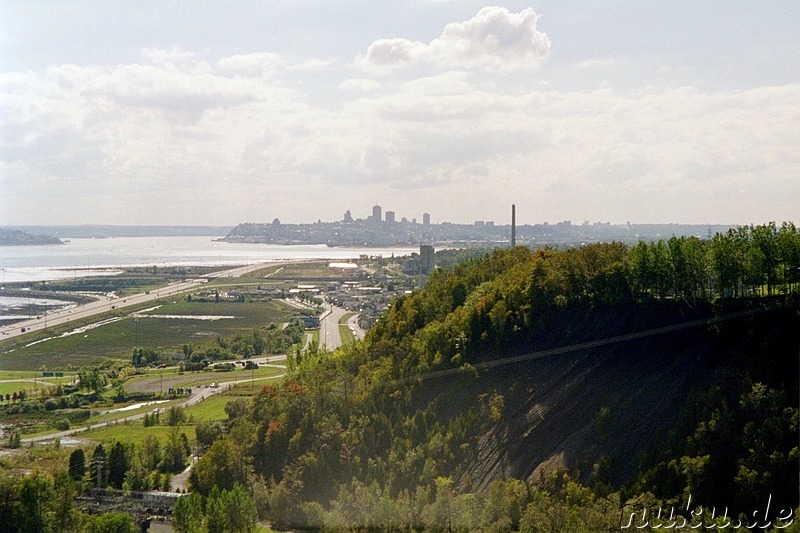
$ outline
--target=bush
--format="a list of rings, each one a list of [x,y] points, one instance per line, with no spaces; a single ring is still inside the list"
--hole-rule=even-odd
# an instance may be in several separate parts
[[[168,412],[168,417],[167,426],[176,426],[186,421],[186,415],[183,407],[179,406],[171,406]]]
[[[45,401],[44,406],[45,410],[50,411],[56,410],[59,406],[59,405],[58,401],[53,398],[50,398]]]
[[[19,432],[15,431],[9,436],[9,440],[8,444],[10,448],[19,448],[21,445],[21,436]]]
[[[53,424],[53,427],[58,430],[63,431],[70,429],[70,421],[66,418],[59,418],[61,419],[57,419]]]

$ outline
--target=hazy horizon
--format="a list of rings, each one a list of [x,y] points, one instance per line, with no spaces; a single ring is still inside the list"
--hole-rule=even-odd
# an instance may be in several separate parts
[[[510,224],[510,204],[517,204],[517,224],[608,222],[615,224],[752,224],[800,220],[800,31],[800,4],[791,1],[717,3],[709,0],[675,5],[656,2],[591,1],[583,3],[505,1],[494,5],[468,0],[405,0],[399,2],[280,0],[274,2],[148,1],[129,4],[95,0],[78,3],[0,1],[0,225],[136,225],[233,226],[245,222],[304,223],[341,220],[346,209],[356,218],[366,218],[375,204],[411,220],[429,212],[433,222]]]

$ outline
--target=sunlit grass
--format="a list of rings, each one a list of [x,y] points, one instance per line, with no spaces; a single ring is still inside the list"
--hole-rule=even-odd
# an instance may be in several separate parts
[[[180,353],[184,344],[204,345],[213,342],[218,336],[227,337],[251,334],[253,329],[273,323],[283,323],[298,315],[298,311],[276,301],[214,302],[189,302],[184,299],[162,303],[160,308],[143,317],[120,314],[121,319],[81,333],[60,337],[60,331],[53,331],[51,339],[28,346],[21,341],[14,349],[3,354],[0,363],[5,369],[64,368],[68,363],[75,367],[96,365],[110,359],[129,360],[134,347],[149,348],[164,352]],[[214,320],[198,320],[174,318],[160,318],[151,315],[205,316],[229,316],[234,318]],[[98,323],[109,316],[96,316],[91,323]],[[67,331],[74,331],[78,326],[72,324]],[[155,307],[158,303],[151,303],[150,307]]]
[[[153,436],[163,442],[169,437],[171,433],[177,429],[178,434],[185,433],[190,442],[196,438],[194,425],[184,424],[177,426],[172,426],[160,425],[145,427],[142,420],[121,423],[91,430],[84,432],[78,436],[82,439],[88,439],[105,443],[111,443],[115,441],[119,441],[125,443],[133,443],[138,446],[143,444],[145,439],[149,436]]]

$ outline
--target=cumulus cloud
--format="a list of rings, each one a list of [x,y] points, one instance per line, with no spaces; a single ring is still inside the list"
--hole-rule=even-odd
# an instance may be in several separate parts
[[[170,50],[159,49],[155,48],[145,48],[140,51],[140,55],[144,58],[155,64],[167,64],[184,63],[191,60],[193,58],[193,54],[175,47]]]
[[[800,195],[796,173],[800,159],[796,109],[800,108],[800,85],[714,93],[691,87],[558,91],[499,87],[479,81],[469,71],[451,70],[407,81],[347,79],[344,71],[328,101],[281,77],[293,67],[287,59],[265,55],[229,57],[209,64],[192,57],[170,62],[101,66],[60,65],[35,71],[0,74],[0,210],[8,221],[30,221],[30,199],[36,197],[43,212],[92,212],[92,221],[134,223],[159,204],[168,213],[175,198],[191,199],[190,223],[207,223],[217,213],[230,223],[279,219],[287,221],[332,220],[363,202],[390,202],[400,215],[418,216],[424,209],[445,220],[464,221],[465,207],[475,205],[476,217],[490,217],[489,204],[505,207],[513,201],[533,213],[528,220],[557,220],[574,217],[605,220],[622,211],[633,221],[696,221],[713,204],[718,222],[766,221],[798,208],[787,200]],[[300,183],[310,191],[324,191],[325,200],[304,208],[295,194]],[[474,31],[462,26],[454,34],[473,35]],[[264,69],[280,65],[272,76],[263,76]],[[287,78],[302,76],[294,69]],[[783,210],[773,207],[782,198]]]
[[[236,71],[268,73],[275,73],[286,66],[286,62],[279,54],[271,53],[255,53],[251,54],[237,55],[223,58],[217,61],[217,66],[222,69],[228,71]]]
[[[464,22],[451,23],[445,26],[440,36],[428,43],[401,38],[381,39],[372,43],[365,54],[356,58],[356,64],[366,70],[387,71],[418,63],[431,63],[441,68],[461,70],[480,69],[507,71],[537,67],[548,55],[551,45],[549,37],[537,29],[538,15],[530,8],[514,14],[505,7],[494,7],[482,8],[475,17]]]
[[[342,82],[339,86],[340,89],[354,91],[372,92],[378,89],[382,86],[377,81],[370,79],[359,78],[361,79],[349,79]]]
[[[580,69],[605,68],[605,67],[612,66],[619,61],[612,59],[595,59],[593,60],[588,60],[578,63],[577,68]]]

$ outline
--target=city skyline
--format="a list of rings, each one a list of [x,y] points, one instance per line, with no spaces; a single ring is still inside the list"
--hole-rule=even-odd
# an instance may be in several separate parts
[[[231,225],[276,218],[288,223],[340,219],[343,205],[361,214],[385,197],[399,220],[431,212],[436,222],[471,223],[476,219],[507,222],[510,204],[518,205],[520,224],[564,220],[627,223],[748,224],[799,219],[800,128],[795,117],[800,106],[800,6],[795,2],[721,4],[707,0],[679,6],[653,2],[590,1],[585,3],[504,1],[495,6],[472,0],[405,0],[391,3],[350,0],[333,4],[313,0],[262,2],[173,1],[120,4],[102,0],[74,3],[0,1],[0,225],[91,224]]]

